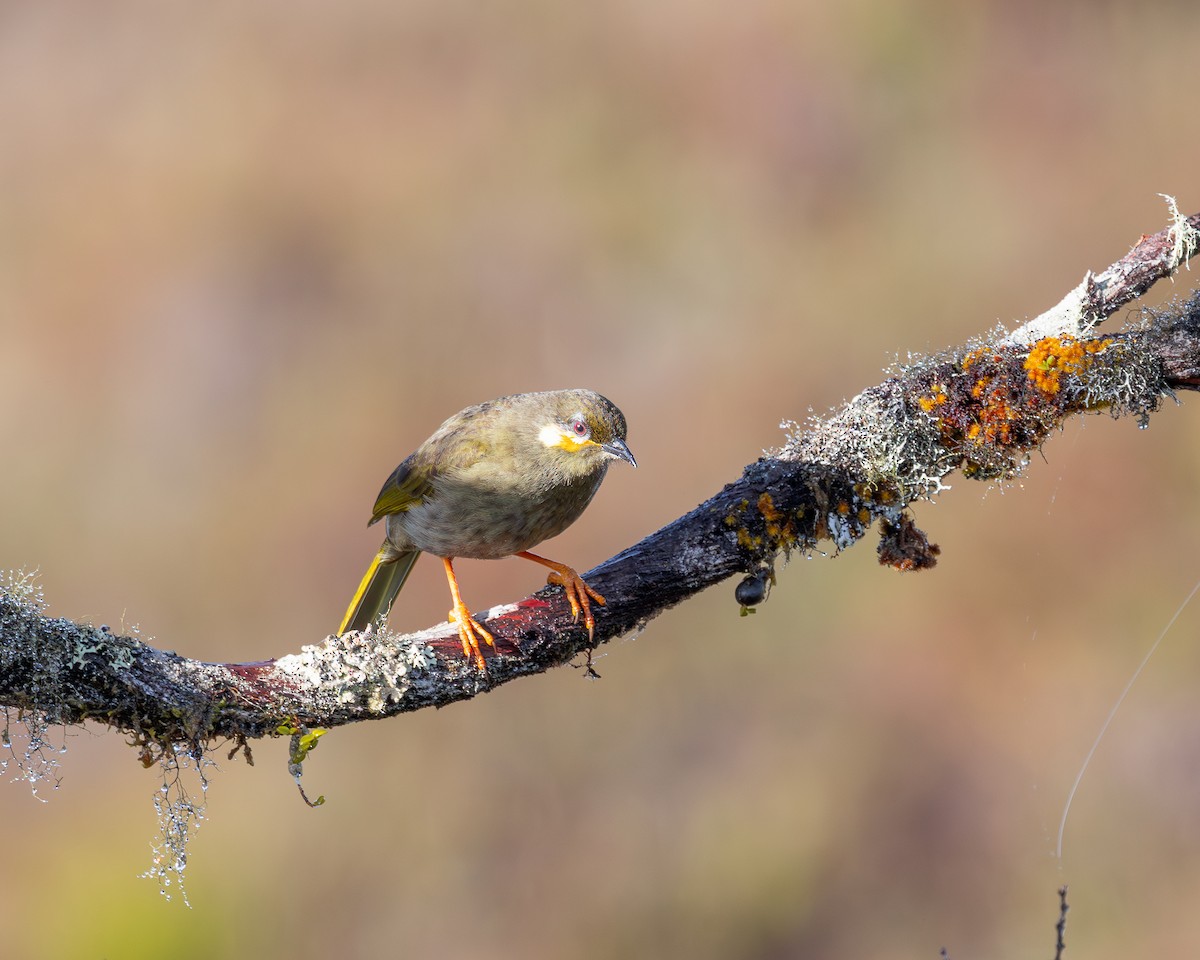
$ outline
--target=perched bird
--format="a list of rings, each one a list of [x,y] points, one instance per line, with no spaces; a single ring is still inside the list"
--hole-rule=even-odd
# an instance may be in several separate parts
[[[485,670],[480,641],[494,646],[493,636],[472,617],[461,596],[452,561],[457,557],[495,559],[516,555],[551,568],[548,583],[562,585],[576,620],[582,612],[590,636],[595,624],[589,601],[605,602],[571,567],[529,552],[530,548],[562,532],[582,514],[599,487],[612,460],[636,461],[625,441],[627,430],[623,413],[606,398],[588,389],[516,394],[470,407],[451,417],[392,473],[380,490],[368,526],[384,519],[387,537],[364,576],[339,629],[339,634],[363,629],[387,613],[421,551],[442,557],[453,603],[448,619],[457,624],[464,654]]]

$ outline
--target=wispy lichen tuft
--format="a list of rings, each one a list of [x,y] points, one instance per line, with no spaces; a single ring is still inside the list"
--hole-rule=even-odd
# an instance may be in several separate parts
[[[14,773],[13,782],[26,782],[37,799],[46,801],[39,791],[48,784],[57,790],[61,782],[59,757],[66,752],[64,727],[62,744],[57,746],[48,738],[51,725],[43,710],[36,708],[16,709],[6,706],[0,713],[0,774]],[[9,570],[0,572],[0,593],[8,596],[31,615],[38,616],[44,611],[46,603],[37,571]]]
[[[15,711],[5,707],[0,713],[0,774],[7,774],[11,768],[14,774],[12,782],[26,782],[35,798],[45,802],[40,790],[47,785],[56,790],[61,784],[59,757],[66,752],[65,727],[63,744],[57,746],[48,739],[50,727],[42,713],[31,710]]]
[[[184,883],[184,874],[187,864],[189,842],[205,817],[207,791],[210,781],[206,770],[217,766],[201,749],[177,744],[163,751],[157,762],[163,776],[161,785],[152,798],[159,822],[159,834],[152,846],[153,865],[140,876],[159,882],[161,896],[169,900],[178,895],[184,904],[190,907]],[[195,781],[190,788],[187,781]]]

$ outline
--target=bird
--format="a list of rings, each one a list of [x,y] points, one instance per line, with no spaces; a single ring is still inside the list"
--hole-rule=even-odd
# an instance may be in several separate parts
[[[624,415],[610,400],[587,388],[510,395],[471,406],[450,417],[390,474],[378,494],[368,526],[384,521],[386,536],[353,597],[337,634],[363,630],[386,615],[422,551],[442,559],[453,603],[448,620],[457,624],[463,655],[486,673],[480,641],[494,648],[494,636],[473,617],[462,598],[453,562],[457,558],[498,559],[515,555],[552,569],[546,582],[562,586],[576,623],[582,613],[590,638],[595,630],[591,602],[606,603],[570,566],[530,552],[536,545],[561,533],[581,515],[595,495],[613,461],[638,465],[626,441],[627,427]]]

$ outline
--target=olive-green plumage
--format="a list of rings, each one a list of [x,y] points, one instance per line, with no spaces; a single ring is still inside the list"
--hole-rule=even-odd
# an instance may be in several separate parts
[[[526,553],[531,547],[562,532],[581,515],[600,485],[612,460],[622,459],[637,466],[625,440],[627,423],[617,407],[594,391],[577,389],[509,396],[467,408],[450,418],[391,474],[378,495],[370,523],[385,521],[386,538],[348,609],[338,633],[361,630],[388,611],[420,551],[443,557],[455,605],[450,615],[459,622],[464,648],[482,666],[475,635],[490,643],[490,635],[462,607],[450,560],[459,557],[491,559],[522,554],[555,570],[550,579],[565,586],[573,609],[583,611],[590,630],[592,620],[587,597],[603,602],[569,567]]]

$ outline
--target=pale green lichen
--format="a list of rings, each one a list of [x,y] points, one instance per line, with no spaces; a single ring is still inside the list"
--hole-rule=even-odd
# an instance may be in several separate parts
[[[787,441],[777,455],[784,459],[835,466],[872,486],[896,488],[901,491],[903,501],[930,497],[945,488],[942,482],[946,472],[939,463],[942,446],[937,429],[928,416],[916,415],[908,406],[902,383],[893,380],[864,392],[825,418],[812,418],[804,432],[799,431],[796,424],[785,422],[782,426],[790,432]],[[927,363],[936,363],[938,358],[930,358]]]
[[[386,704],[399,702],[412,686],[412,674],[426,670],[435,662],[435,653],[424,642],[403,638],[384,627],[373,625],[366,630],[326,639],[322,643],[303,647],[299,653],[281,658],[276,663],[277,669],[295,676],[302,685],[336,691],[336,701],[341,704],[362,703],[374,712],[381,712]]]
[[[1167,202],[1171,225],[1169,229],[1173,244],[1170,263],[1170,269],[1173,274],[1184,263],[1190,271],[1190,259],[1196,252],[1200,235],[1190,224],[1188,218],[1180,212],[1175,196],[1161,193],[1157,194]]]

